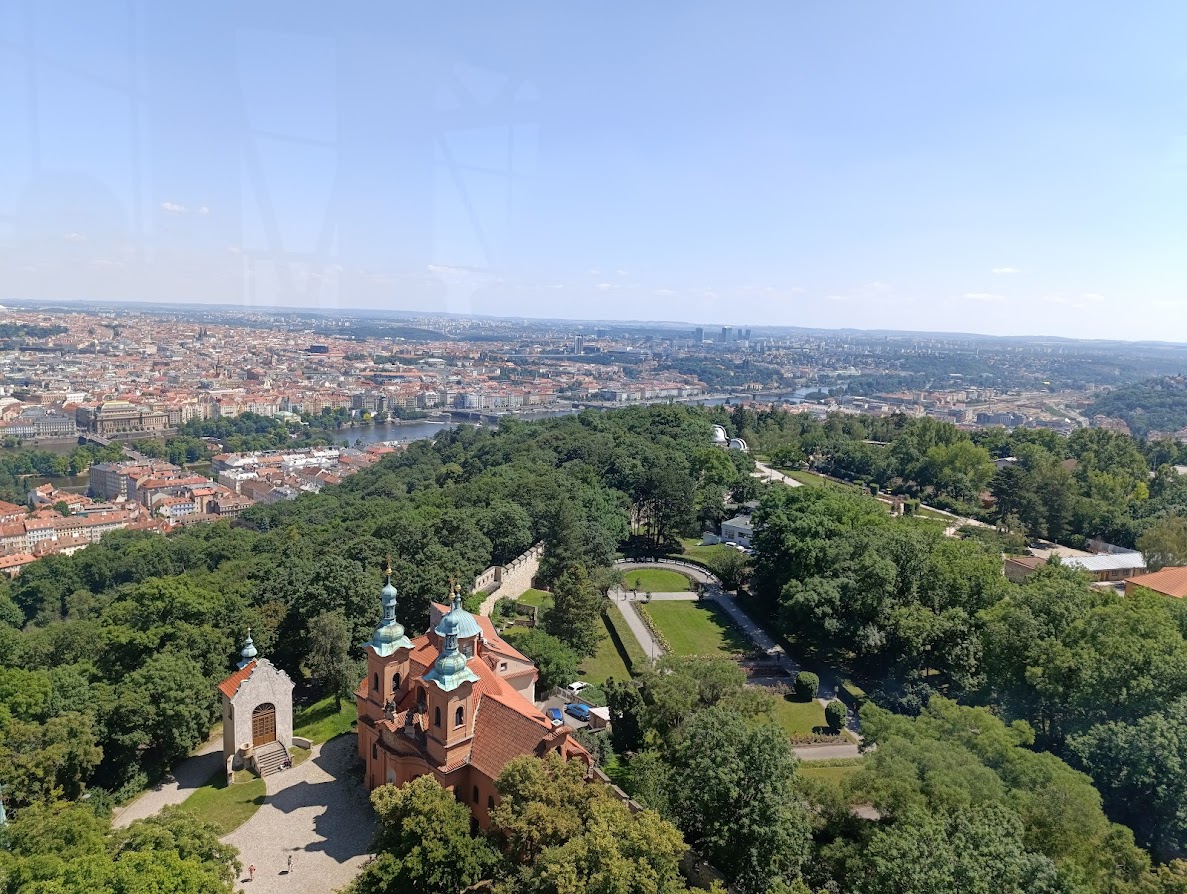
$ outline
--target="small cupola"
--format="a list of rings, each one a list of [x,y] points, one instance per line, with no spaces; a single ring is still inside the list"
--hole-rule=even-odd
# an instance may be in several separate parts
[[[381,592],[382,616],[380,623],[376,628],[370,641],[363,645],[370,646],[379,657],[387,657],[400,648],[412,648],[412,644],[406,635],[404,628],[396,619],[396,611],[398,599],[398,589],[392,584],[390,560],[386,572],[386,582]]]

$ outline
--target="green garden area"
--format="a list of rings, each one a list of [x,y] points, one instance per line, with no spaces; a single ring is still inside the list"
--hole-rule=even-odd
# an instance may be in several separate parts
[[[220,836],[229,834],[249,819],[264,802],[266,791],[265,780],[248,771],[238,771],[234,774],[235,784],[227,786],[225,770],[219,769],[206,784],[192,793],[182,804],[182,808],[194,814],[200,819],[215,826]]]
[[[333,696],[328,696],[320,700],[295,710],[293,721],[293,732],[296,736],[309,739],[313,744],[323,743],[339,735],[351,732],[357,719],[357,710],[353,699],[343,699],[340,708],[336,708]]]
[[[605,616],[600,621],[604,637],[599,643],[596,654],[582,661],[579,668],[582,680],[599,686],[611,678],[624,682],[631,678],[631,674],[607,626]],[[610,606],[612,610],[618,611],[617,606]]]
[[[538,608],[545,607],[552,603],[552,594],[546,591],[537,589],[529,589],[516,599],[522,604]]]
[[[824,706],[817,700],[803,701],[795,700],[794,696],[776,698],[773,716],[770,718],[786,731],[793,741],[816,734],[828,734]]]
[[[636,606],[645,621],[650,618],[653,627],[665,641],[671,653],[680,656],[698,655],[720,657],[736,657],[749,651],[749,642],[715,604],[686,601],[659,601]]]
[[[733,549],[722,544],[714,544],[710,545],[702,544],[699,538],[680,538],[682,551],[676,555],[683,558],[710,566],[723,555],[728,553]]]
[[[688,592],[691,588],[691,580],[680,572],[659,568],[633,569],[624,572],[624,584],[627,588],[641,592],[665,593],[672,592]]]

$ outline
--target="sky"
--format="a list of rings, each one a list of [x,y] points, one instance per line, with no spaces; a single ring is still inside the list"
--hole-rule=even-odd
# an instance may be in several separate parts
[[[465,313],[554,318],[668,320],[710,325],[848,327],[1187,341],[1187,5],[1180,0],[1141,2],[779,2],[365,3],[0,0],[0,298],[119,300]]]

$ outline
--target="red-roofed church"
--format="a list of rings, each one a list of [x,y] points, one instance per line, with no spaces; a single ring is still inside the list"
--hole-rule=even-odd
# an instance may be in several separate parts
[[[490,620],[464,611],[460,591],[456,586],[451,606],[433,604],[428,632],[410,640],[396,618],[397,590],[391,583],[390,571],[381,595],[383,616],[366,648],[367,674],[356,692],[359,754],[366,764],[366,784],[369,790],[388,783],[400,785],[431,772],[440,784],[469,806],[478,826],[487,828],[491,810],[499,802],[494,782],[510,759],[523,755],[546,756],[550,751],[591,764],[591,758],[566,725],[554,726],[533,703],[537,670],[531,661],[498,636]]]

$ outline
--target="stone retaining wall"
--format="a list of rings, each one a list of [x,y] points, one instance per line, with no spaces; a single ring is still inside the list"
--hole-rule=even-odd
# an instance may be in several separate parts
[[[474,579],[473,592],[488,592],[480,609],[480,615],[489,616],[496,602],[500,599],[515,599],[531,588],[533,580],[539,571],[540,562],[544,552],[544,545],[540,542],[506,565],[489,567]]]

